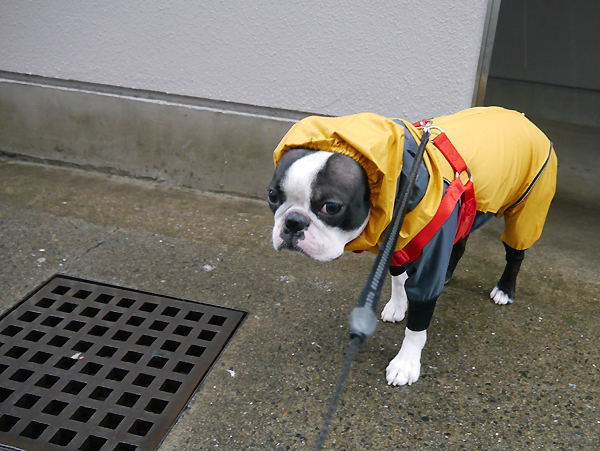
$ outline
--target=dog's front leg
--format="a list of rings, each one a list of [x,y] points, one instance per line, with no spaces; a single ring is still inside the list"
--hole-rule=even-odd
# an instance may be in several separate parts
[[[403,272],[398,275],[392,275],[392,284],[391,297],[390,299],[384,308],[381,315],[382,320],[386,322],[399,322],[404,319],[408,306],[408,300],[404,286],[408,276],[406,272]]]
[[[400,350],[396,357],[391,361],[386,370],[386,379],[390,385],[410,385],[418,380],[420,373],[420,364],[421,352],[425,345],[427,339],[427,335],[426,331],[431,321],[437,298],[430,301],[422,302],[409,302],[407,325],[405,332],[405,337]]]
[[[389,364],[386,370],[386,378],[389,385],[410,385],[418,380],[420,373],[420,359],[422,350],[426,342],[427,336],[426,330],[420,331],[412,331],[406,327],[405,332],[405,337],[400,351],[394,359]]]

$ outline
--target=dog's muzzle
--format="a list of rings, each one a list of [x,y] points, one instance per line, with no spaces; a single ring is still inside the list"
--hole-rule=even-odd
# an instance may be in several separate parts
[[[295,247],[298,241],[304,238],[304,231],[310,224],[310,219],[302,214],[295,212],[291,212],[285,219],[283,225],[281,235],[285,247]]]

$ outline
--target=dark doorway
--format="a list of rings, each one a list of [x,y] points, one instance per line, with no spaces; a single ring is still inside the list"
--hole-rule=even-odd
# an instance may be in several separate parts
[[[484,104],[503,106],[521,111],[531,117],[600,128],[600,2],[593,0],[502,0],[498,20]]]

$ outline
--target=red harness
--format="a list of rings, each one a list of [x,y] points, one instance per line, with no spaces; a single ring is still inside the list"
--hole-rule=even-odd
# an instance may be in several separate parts
[[[454,209],[457,202],[461,200],[459,212],[457,231],[454,244],[467,236],[472,226],[476,213],[476,202],[471,174],[465,162],[443,131],[432,142],[446,158],[455,172],[455,177],[446,192],[435,215],[427,225],[401,250],[394,252],[392,259],[391,266],[398,266],[415,261],[421,254],[423,249],[449,217]],[[464,185],[459,175],[466,171],[471,178]],[[415,123],[414,126],[419,127],[421,123]],[[426,125],[429,121],[423,121]]]

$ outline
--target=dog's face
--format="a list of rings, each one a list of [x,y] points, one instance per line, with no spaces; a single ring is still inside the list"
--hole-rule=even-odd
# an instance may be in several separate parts
[[[370,205],[370,195],[366,171],[352,158],[340,154],[302,149],[293,149],[284,154],[278,164],[268,190],[268,202],[274,214],[273,245],[276,250],[286,249],[302,253],[318,261],[330,261],[341,256],[347,243],[358,237],[368,222]]]

